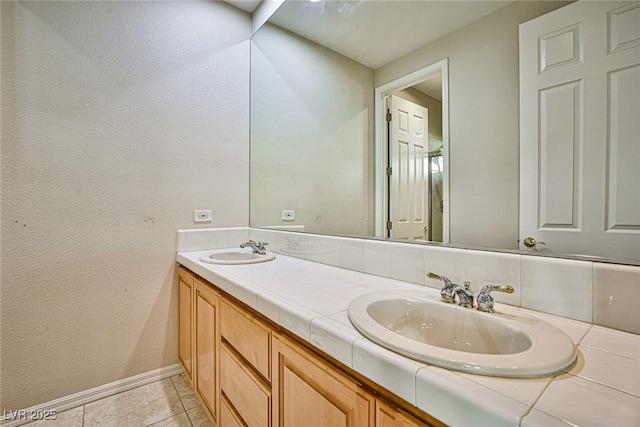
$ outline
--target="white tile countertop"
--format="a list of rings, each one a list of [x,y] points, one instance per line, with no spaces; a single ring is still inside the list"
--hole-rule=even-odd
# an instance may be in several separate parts
[[[612,426],[640,426],[640,336],[598,326],[497,303],[496,309],[506,312],[521,312],[541,318],[562,330],[574,341],[578,349],[578,363],[568,371],[554,377],[531,379],[508,379],[455,372],[418,362],[385,349],[364,337],[350,323],[346,310],[351,300],[360,295],[379,290],[408,289],[426,289],[439,296],[438,291],[417,285],[313,262],[278,254],[274,261],[244,265],[219,265],[202,263],[199,259],[206,251],[177,252],[177,262],[346,365],[450,426]]]

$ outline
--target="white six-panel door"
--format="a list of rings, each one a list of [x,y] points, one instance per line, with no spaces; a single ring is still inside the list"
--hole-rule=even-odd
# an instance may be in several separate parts
[[[640,2],[580,1],[543,16],[520,26],[520,247],[525,249],[632,259],[640,259]],[[528,236],[547,245],[528,247],[523,244]]]
[[[428,112],[426,108],[396,96],[391,96],[389,108],[392,119],[389,125],[390,163],[392,170],[390,178],[390,213],[389,217],[392,224],[389,236],[395,239],[406,239],[410,240],[427,239],[428,210]]]

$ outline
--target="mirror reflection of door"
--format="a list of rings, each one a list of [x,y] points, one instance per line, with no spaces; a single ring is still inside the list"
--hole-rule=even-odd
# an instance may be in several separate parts
[[[520,243],[523,250],[575,253],[633,259],[640,259],[640,156],[638,111],[640,107],[640,27],[634,24],[640,15],[640,3],[600,2],[578,2],[523,24],[520,28],[520,116],[521,120],[520,179]]]
[[[389,222],[388,227],[389,237],[406,240],[428,240],[429,209],[428,202],[429,198],[428,173],[429,169],[428,154],[428,110],[424,107],[392,94],[388,99],[389,156],[390,168],[387,173],[389,177]]]
[[[375,236],[404,240],[422,240],[449,243],[448,192],[448,149],[449,145],[448,124],[448,59],[442,60],[376,87],[375,92],[375,154],[376,158],[375,203]],[[396,118],[389,123],[386,118],[394,114],[391,110],[392,97],[401,101],[394,101]],[[418,120],[414,117],[423,117],[421,129],[417,131],[410,129]],[[398,102],[409,102],[402,107],[404,118],[399,118]],[[394,147],[392,140],[392,131],[397,133]],[[414,142],[408,141],[408,136],[415,138]],[[400,154],[395,158],[392,150]],[[404,159],[399,156],[406,152]],[[416,155],[416,151],[421,151],[421,155]],[[414,103],[418,107],[409,107]],[[396,173],[392,173],[395,164]],[[402,160],[404,168],[400,165]]]
[[[386,157],[388,161],[386,195],[387,216],[386,237],[404,240],[422,240],[443,242],[444,228],[444,184],[445,180],[444,169],[443,140],[442,70],[430,74],[427,78],[421,77],[417,79],[407,87],[390,92],[385,98],[385,114],[387,150]]]

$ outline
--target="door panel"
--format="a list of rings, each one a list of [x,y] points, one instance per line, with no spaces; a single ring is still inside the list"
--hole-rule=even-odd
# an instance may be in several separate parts
[[[581,184],[578,173],[581,169],[581,152],[582,140],[580,119],[582,107],[581,82],[577,81],[561,85],[540,91],[540,167],[539,228],[579,228],[579,196],[581,192]]]
[[[408,240],[427,239],[428,213],[428,113],[427,109],[423,107],[396,96],[391,96],[389,108],[391,113],[390,133],[389,137],[390,149],[389,157],[392,173],[390,179],[390,199],[389,203],[390,211],[389,216],[392,226],[389,237]]]
[[[640,133],[640,32],[637,23],[640,16],[640,2],[588,2],[584,1],[571,4],[520,26],[520,249],[528,249],[522,244],[527,236],[546,243],[544,247],[534,246],[532,250],[561,253],[574,253],[632,259],[640,258],[640,148],[638,141]]]
[[[610,98],[609,107],[610,116],[609,120],[610,136],[608,175],[609,186],[607,198],[608,202],[608,230],[631,231],[640,231],[640,192],[638,188],[640,184],[640,144],[638,139],[640,135],[640,84],[640,66],[634,66],[626,69],[613,71],[609,75]]]

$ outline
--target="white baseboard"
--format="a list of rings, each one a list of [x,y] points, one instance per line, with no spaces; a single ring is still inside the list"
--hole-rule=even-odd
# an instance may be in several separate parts
[[[183,369],[179,364],[175,364],[116,381],[83,391],[47,402],[27,408],[22,413],[26,414],[28,418],[30,414],[47,413],[47,411],[55,411],[58,413],[129,390],[182,373]],[[34,421],[30,419],[6,419],[6,414],[0,422],[0,427],[13,427],[22,425]]]

